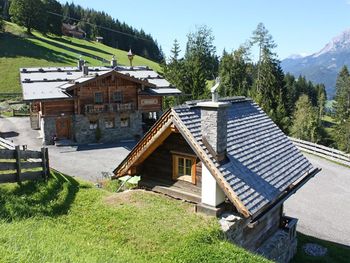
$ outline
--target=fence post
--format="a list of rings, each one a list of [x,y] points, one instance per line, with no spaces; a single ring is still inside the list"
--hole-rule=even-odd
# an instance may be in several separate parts
[[[16,180],[18,184],[21,184],[20,176],[21,174],[21,161],[20,150],[20,146],[16,145],[18,146],[15,146],[15,150],[16,166]]]
[[[41,147],[42,159],[43,177],[45,181],[46,180],[48,179],[49,167],[48,149],[49,148],[44,147],[42,149]]]

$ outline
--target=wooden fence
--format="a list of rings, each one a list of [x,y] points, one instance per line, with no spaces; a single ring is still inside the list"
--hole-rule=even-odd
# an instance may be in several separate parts
[[[13,109],[13,116],[18,117],[30,116],[30,114],[29,110],[17,110]]]
[[[347,154],[339,150],[321,145],[302,140],[290,137],[289,137],[292,141],[296,147],[303,151],[317,155],[322,157],[345,165],[350,166],[350,154]]]
[[[0,183],[18,182],[19,183],[23,181],[28,180],[47,179],[49,175],[49,165],[48,148],[42,148],[41,151],[21,150],[19,146],[14,146],[12,143],[0,138]]]
[[[15,149],[15,146],[17,146],[10,141],[4,139],[0,137],[0,149]]]

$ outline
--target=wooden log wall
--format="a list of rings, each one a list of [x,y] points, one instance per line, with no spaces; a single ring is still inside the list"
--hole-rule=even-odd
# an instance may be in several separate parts
[[[145,112],[156,112],[161,110],[162,108],[162,97],[160,96],[154,96],[140,95],[138,99],[139,110],[141,110]]]
[[[74,112],[74,100],[72,99],[70,100],[54,100],[44,101],[41,103],[42,111],[42,115],[47,116],[61,116],[62,114],[67,115],[72,115]]]
[[[136,83],[110,75],[105,78],[99,79],[88,83],[78,88],[77,93],[78,100],[77,111],[78,107],[82,113],[86,104],[94,104],[95,93],[100,91],[103,95],[103,104],[108,103],[114,103],[113,93],[118,91],[122,92],[123,99],[123,103],[133,103],[137,109],[137,95],[138,89],[140,85]]]
[[[171,181],[173,169],[172,168],[172,152],[184,153],[185,154],[196,155],[191,148],[185,140],[180,133],[172,133],[164,142],[164,143],[155,150],[144,162],[140,170],[144,176],[161,180]],[[196,185],[201,188],[202,165],[198,157],[196,160]]]

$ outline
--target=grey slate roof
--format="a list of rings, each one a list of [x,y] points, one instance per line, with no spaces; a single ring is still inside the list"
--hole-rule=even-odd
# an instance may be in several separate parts
[[[199,144],[213,161],[233,190],[251,214],[254,214],[266,205],[274,200],[294,182],[301,178],[314,169],[310,162],[306,159],[287,137],[257,105],[252,100],[241,98],[231,100],[231,105],[228,110],[227,135],[227,156],[229,160],[226,164],[221,165],[214,159],[201,141],[201,110],[195,103],[176,107],[174,110],[195,138]]]
[[[171,84],[156,72],[147,67],[141,66],[137,66],[132,68],[119,65],[115,68],[103,66],[99,67],[89,67],[89,76],[84,76],[83,72],[78,69],[78,67],[65,67],[21,68],[20,71],[20,77],[24,100],[56,99],[69,98],[70,96],[65,90],[75,85],[75,83],[81,83],[110,72],[114,70],[120,73],[136,78],[140,80],[144,80],[157,87],[151,90],[150,94],[157,95],[177,95],[182,92],[171,86]]]

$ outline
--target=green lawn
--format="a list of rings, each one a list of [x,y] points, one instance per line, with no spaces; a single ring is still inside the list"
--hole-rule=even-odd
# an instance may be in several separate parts
[[[15,24],[6,22],[5,33],[0,33],[0,70],[1,74],[0,81],[0,92],[20,92],[19,73],[19,68],[24,67],[36,67],[72,65],[76,65],[79,55],[91,65],[100,66],[110,62],[112,55],[115,55],[119,64],[128,65],[127,52],[121,50],[115,49],[97,42],[77,39],[69,37],[60,37],[51,35],[46,36],[34,31],[32,36],[26,36],[25,29]],[[155,70],[159,71],[161,67],[157,63],[135,55],[133,62],[134,65],[147,65]]]
[[[224,240],[216,220],[193,213],[189,204],[152,193],[140,191],[134,191],[117,194],[98,189],[87,183],[77,181],[70,177],[57,173],[52,173],[52,177],[48,183],[42,182],[38,183],[30,182],[24,183],[21,187],[16,184],[8,184],[0,185],[0,262],[127,262],[268,262],[266,260],[251,254],[231,244]]]
[[[345,263],[349,262],[350,254],[350,248],[342,245],[327,241],[316,239],[316,238],[298,233],[298,250],[297,254],[292,261],[292,263],[300,263],[304,262],[311,263]],[[323,257],[319,257],[309,256],[303,252],[302,247],[307,243],[315,243],[324,247],[328,248],[328,254]]]

